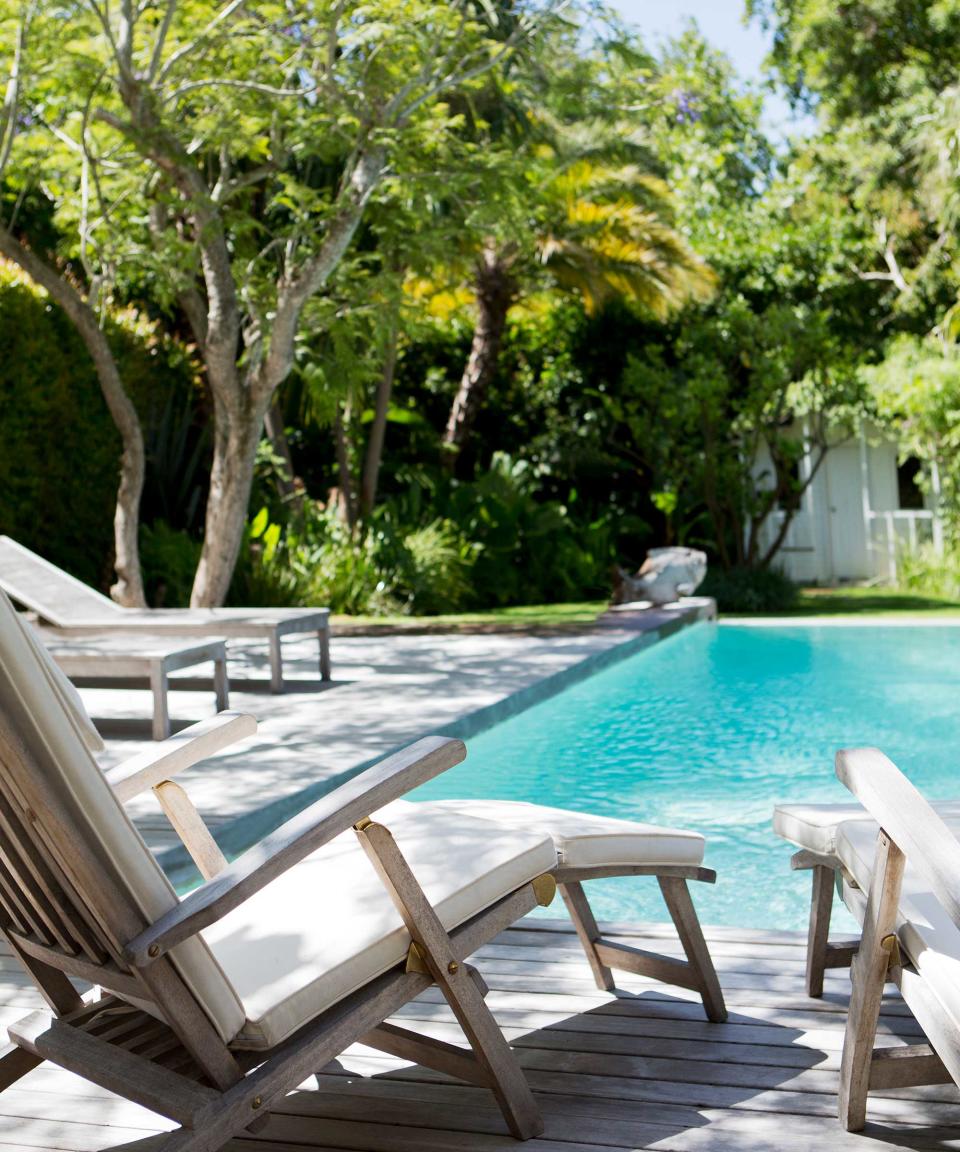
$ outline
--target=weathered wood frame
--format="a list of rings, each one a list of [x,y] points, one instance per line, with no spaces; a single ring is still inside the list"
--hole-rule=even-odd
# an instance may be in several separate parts
[[[369,769],[294,818],[231,865],[205,857],[206,843],[187,842],[212,877],[157,922],[146,923],[122,881],[83,829],[70,797],[58,796],[4,715],[0,716],[0,921],[11,946],[44,995],[52,1012],[34,1013],[9,1028],[12,1046],[0,1054],[0,1090],[14,1082],[45,1058],[181,1123],[163,1145],[170,1152],[212,1152],[243,1129],[258,1125],[271,1104],[358,1039],[416,1053],[416,1059],[491,1088],[515,1137],[528,1138],[543,1131],[539,1113],[525,1079],[483,999],[484,985],[464,958],[538,904],[537,882],[527,883],[449,934],[443,929],[388,830],[369,821],[370,813],[462,760],[466,751],[460,741],[429,737]],[[185,985],[170,952],[329,840],[353,826],[414,938],[407,962],[335,1005],[270,1051],[246,1052],[223,1042]],[[384,1020],[436,980],[464,1028],[472,1052],[394,1027],[382,1027]],[[163,789],[172,774],[194,760],[183,736],[174,748],[113,771],[110,778],[118,795],[126,800],[148,787]],[[205,751],[253,728],[249,718],[226,715],[200,726],[199,741]],[[78,977],[111,990],[103,999],[83,1001],[68,978]],[[152,1005],[152,1014],[132,1011],[127,999]]]
[[[960,1028],[946,1016],[926,978],[917,970],[904,948],[898,931],[900,890],[907,860],[920,873],[952,921],[960,927],[960,844],[925,799],[878,749],[841,750],[836,757],[836,774],[880,825],[869,890],[865,893],[839,859],[801,850],[793,857],[792,867],[814,872],[807,959],[807,986],[812,997],[822,995],[825,968],[851,966],[851,991],[841,1063],[838,1109],[841,1122],[848,1131],[860,1131],[865,1125],[869,1091],[960,1082]],[[876,1049],[875,1045],[884,985],[894,982],[930,1043]],[[828,937],[834,884],[845,903],[863,925],[860,941],[829,942]]]
[[[51,632],[43,629],[40,634],[54,659],[68,677],[79,687],[108,686],[115,683],[125,686],[138,686],[142,683],[151,691],[153,706],[151,728],[154,741],[161,741],[171,736],[171,722],[169,708],[170,673],[208,662],[213,664],[212,682],[217,713],[229,710],[229,686],[225,640],[210,637],[200,643],[184,644],[174,647],[168,642],[167,650],[136,653],[127,651],[110,651],[109,640],[103,651],[72,650],[50,644]]]
[[[724,1022],[728,1015],[717,975],[687,885],[688,879],[714,883],[717,875],[713,870],[692,866],[637,865],[586,869],[558,868],[556,874],[558,887],[585,953],[596,983],[601,990],[611,991],[616,987],[612,969],[618,969],[696,991],[700,994],[707,1017],[711,1022]],[[582,886],[582,881],[613,876],[655,876],[687,958],[683,961],[611,940],[602,936]]]

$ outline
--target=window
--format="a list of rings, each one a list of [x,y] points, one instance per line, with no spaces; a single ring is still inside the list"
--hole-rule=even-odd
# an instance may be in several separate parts
[[[920,486],[923,476],[923,469],[920,461],[914,457],[909,457],[903,463],[899,464],[897,470],[899,505],[900,509],[909,510],[924,509],[923,491]]]

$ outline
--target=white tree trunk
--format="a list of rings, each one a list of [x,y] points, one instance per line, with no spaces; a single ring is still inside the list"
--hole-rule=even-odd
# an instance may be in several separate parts
[[[204,541],[191,595],[191,607],[216,607],[223,604],[228,592],[242,543],[252,484],[256,452],[262,429],[264,412],[258,408],[248,412],[226,412],[217,404],[214,432],[214,450],[206,512]]]

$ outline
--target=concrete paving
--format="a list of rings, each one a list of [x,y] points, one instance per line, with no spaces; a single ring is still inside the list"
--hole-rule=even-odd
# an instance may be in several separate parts
[[[268,674],[265,649],[255,643],[230,642],[231,710],[253,713],[260,725],[257,734],[177,777],[227,853],[237,853],[324,792],[378,758],[426,734],[440,732],[466,737],[607,665],[632,654],[678,628],[714,614],[712,601],[693,599],[678,606],[610,615],[589,630],[547,636],[507,634],[332,637],[333,681],[325,685],[316,679],[315,640],[289,640],[284,650],[288,689],[283,695],[269,695],[264,682]],[[108,767],[152,746],[149,736],[150,697],[146,690],[83,688],[83,700],[109,740],[101,762]],[[127,805],[148,842],[174,876],[182,879],[190,869],[151,793]],[[213,714],[209,692],[177,690],[175,677],[171,678],[170,709],[175,728]]]

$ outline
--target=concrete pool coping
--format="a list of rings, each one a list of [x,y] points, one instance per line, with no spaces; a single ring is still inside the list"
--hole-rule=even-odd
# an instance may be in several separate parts
[[[715,604],[706,598],[692,598],[678,606],[625,613],[575,637],[479,636],[407,637],[334,638],[334,688],[323,691],[297,692],[298,653],[292,644],[292,691],[277,698],[232,690],[232,709],[256,714],[261,723],[259,735],[178,776],[228,856],[236,856],[287,819],[383,757],[422,736],[435,733],[467,739],[694,624],[715,618]],[[149,797],[127,806],[173,883],[183,886],[197,879],[194,866]],[[136,752],[140,745],[110,742],[108,759],[114,763]],[[304,649],[303,668],[312,668],[313,654]],[[421,661],[411,673],[406,662],[414,655]],[[362,674],[367,660],[379,660],[378,665]]]
[[[960,627],[960,616],[951,617],[945,616],[934,618],[916,614],[899,613],[888,616],[882,614],[868,615],[830,615],[749,617],[725,616],[716,621],[723,626],[754,627],[760,628],[773,627],[783,628],[796,627],[939,627]]]

